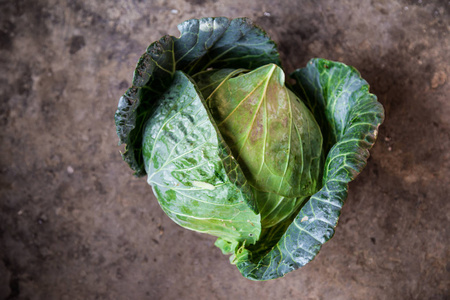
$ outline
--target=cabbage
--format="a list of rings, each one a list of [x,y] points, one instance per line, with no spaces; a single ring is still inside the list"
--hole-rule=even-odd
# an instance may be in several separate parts
[[[245,18],[231,19],[221,17],[189,20],[179,25],[181,37],[166,36],[150,45],[137,64],[132,85],[121,98],[115,115],[116,127],[120,142],[127,144],[123,157],[137,176],[146,176],[163,211],[174,221],[185,228],[214,235],[218,238],[215,244],[225,254],[231,254],[230,260],[246,278],[256,280],[265,280],[277,278],[304,265],[315,257],[322,245],[332,237],[343,204],[347,196],[348,184],[364,167],[384,116],[383,108],[357,70],[344,64],[323,59],[312,59],[305,68],[294,71],[290,76],[296,83],[287,85],[275,44],[264,31]]]

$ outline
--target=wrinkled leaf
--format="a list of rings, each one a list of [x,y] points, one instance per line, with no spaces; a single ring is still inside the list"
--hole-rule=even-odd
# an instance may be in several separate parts
[[[212,18],[192,19],[182,23],[177,27],[182,35],[178,38],[174,38],[175,46],[175,54],[177,70],[182,70],[189,74],[194,74],[199,72],[208,68],[216,68],[221,69],[228,68],[239,69],[237,68],[252,69],[271,63],[281,65],[275,43],[271,40],[263,30],[255,25],[250,19],[244,18],[230,19],[223,17]]]
[[[136,177],[145,175],[142,153],[142,132],[144,123],[152,112],[152,108],[157,98],[163,92],[170,86],[174,72],[175,63],[174,59],[173,44],[171,37],[165,36],[158,41],[150,45],[147,50],[140,58],[135,71],[132,85],[119,100],[118,108],[115,114],[115,118],[116,130],[119,137],[119,144],[124,143],[126,144],[125,152],[122,154],[123,158],[135,172]]]
[[[170,218],[183,227],[221,237],[221,250],[232,252],[236,246],[244,244],[249,245],[255,243],[259,237],[261,228],[259,215],[253,200],[252,193],[240,168],[215,127],[195,85],[184,73],[177,71],[171,86],[159,99],[151,118],[146,122],[143,140],[143,152],[148,180],[162,208]]]
[[[323,179],[324,185],[321,190],[314,194],[304,206],[276,245],[266,254],[261,258],[247,249],[241,248],[235,259],[238,268],[245,277],[255,280],[266,280],[281,277],[287,273],[303,266],[314,258],[323,244],[333,236],[335,227],[343,204],[347,196],[348,183],[355,178],[365,165],[369,154],[368,150],[374,144],[377,134],[378,126],[382,123],[384,116],[383,108],[374,95],[370,94],[368,84],[355,69],[344,64],[321,59],[313,59],[308,64],[306,68],[295,71],[291,76],[298,82],[293,86],[295,90],[310,107],[319,120],[326,142],[324,148],[331,148],[327,156],[324,169]]]

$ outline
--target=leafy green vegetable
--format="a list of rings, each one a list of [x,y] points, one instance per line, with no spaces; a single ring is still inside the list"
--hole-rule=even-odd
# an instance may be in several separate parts
[[[178,38],[167,36],[149,46],[137,65],[132,86],[120,100],[115,119],[120,142],[127,145],[123,157],[138,177],[147,174],[148,180],[162,208],[170,218],[183,227],[217,236],[216,246],[225,254],[232,254],[230,260],[246,278],[256,280],[266,280],[280,277],[304,265],[315,257],[323,244],[332,237],[343,204],[347,196],[348,184],[364,167],[384,116],[383,108],[374,95],[370,94],[368,85],[355,69],[344,64],[321,59],[312,59],[306,67],[291,74],[296,84],[286,85],[275,44],[262,30],[247,19],[206,18],[189,20],[178,26],[182,35]]]

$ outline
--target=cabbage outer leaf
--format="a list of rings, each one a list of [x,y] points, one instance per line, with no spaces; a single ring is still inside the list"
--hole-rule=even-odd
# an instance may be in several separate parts
[[[230,19],[223,17],[216,18],[190,19],[177,26],[181,34],[180,38],[174,38],[177,69],[185,71],[187,74],[192,75],[209,68],[223,69],[226,68],[238,68],[253,69],[271,63],[281,65],[278,52],[275,44],[260,27],[256,26],[250,19],[244,18]]]
[[[119,101],[118,108],[115,114],[115,118],[116,130],[119,137],[119,144],[126,143],[125,151],[122,155],[123,159],[128,163],[131,169],[135,171],[134,175],[138,176],[142,176],[146,174],[142,155],[142,135],[143,125],[152,112],[152,108],[156,99],[170,86],[175,70],[175,59],[173,50],[174,44],[171,36],[165,36],[158,41],[151,44],[140,58],[135,70],[133,80],[133,86],[128,89]]]

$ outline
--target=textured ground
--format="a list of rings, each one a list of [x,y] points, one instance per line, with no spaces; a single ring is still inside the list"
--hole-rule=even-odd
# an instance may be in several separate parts
[[[18,0],[0,2],[0,218],[0,299],[409,299],[450,299],[449,197],[450,143],[450,5],[448,1],[271,1],[213,1],[203,0],[109,1]],[[164,215],[144,179],[135,179],[119,155],[113,117],[119,97],[130,84],[135,63],[148,44],[166,33],[177,35],[176,24],[186,19],[204,16],[248,16],[265,28],[278,43],[286,70],[302,67],[313,56],[342,61],[358,68],[385,107],[387,117],[366,169],[350,186],[350,193],[334,238],[326,244],[313,262],[282,279],[266,282],[254,282],[244,279],[213,244],[214,238],[182,229]]]

